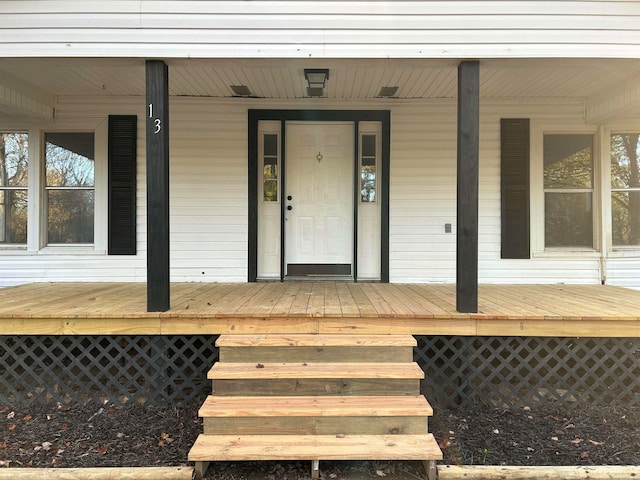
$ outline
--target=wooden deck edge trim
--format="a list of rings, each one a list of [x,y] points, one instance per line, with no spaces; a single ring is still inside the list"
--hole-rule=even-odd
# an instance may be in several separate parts
[[[216,342],[216,347],[337,347],[396,347],[415,347],[418,343],[412,335],[389,335],[371,334],[364,336],[357,336],[345,334],[271,334],[267,335],[221,335]]]
[[[192,480],[194,471],[193,467],[99,467],[77,468],[0,468],[0,480],[39,480],[43,479],[54,480],[166,480]]]
[[[615,319],[607,318],[586,321],[581,319],[571,320],[515,318],[511,319],[454,320],[450,319],[426,320],[417,319],[398,321],[392,321],[378,318],[374,321],[363,319],[318,319],[302,322],[289,319],[282,322],[271,322],[265,319],[251,320],[244,318],[210,319],[108,318],[95,319],[89,318],[5,318],[0,318],[0,330],[3,335],[182,335],[263,334],[289,332],[293,334],[370,334],[389,335],[393,334],[424,335],[485,336],[590,337],[614,338],[619,337],[640,337],[640,318]]]
[[[209,395],[199,409],[198,415],[203,418],[238,417],[305,417],[309,416],[324,417],[355,416],[359,417],[382,416],[433,416],[433,409],[424,396],[386,396],[382,397],[356,396],[342,396],[338,397],[328,396],[306,396],[302,397],[288,396],[271,396],[235,397],[215,396]]]
[[[640,466],[515,466],[461,466],[437,465],[438,480],[460,480],[477,479],[494,480],[511,478],[521,480],[559,479],[570,480],[607,480],[611,479],[622,480],[638,479],[640,475]]]

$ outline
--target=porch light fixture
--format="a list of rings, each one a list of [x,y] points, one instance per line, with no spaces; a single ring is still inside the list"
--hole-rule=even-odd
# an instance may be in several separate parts
[[[251,91],[250,90],[247,86],[243,85],[231,85],[230,87],[234,93],[235,96],[246,97],[248,97],[252,95]]]
[[[308,85],[307,92],[309,96],[314,97],[318,97],[323,95],[326,83],[329,77],[329,69],[304,69],[304,75]]]
[[[397,86],[385,86],[381,87],[378,93],[378,97],[385,98],[387,98],[395,96],[397,92],[399,87]]]

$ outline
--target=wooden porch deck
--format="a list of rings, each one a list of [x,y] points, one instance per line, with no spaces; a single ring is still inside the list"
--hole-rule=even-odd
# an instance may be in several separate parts
[[[146,313],[146,283],[38,283],[0,289],[0,334],[57,334],[61,335],[138,334],[162,335],[181,334],[314,333],[320,334],[343,333],[497,336],[559,336],[640,337],[640,291],[608,286],[548,285],[480,285],[479,290],[479,314],[461,314],[455,310],[455,285],[353,283],[339,282],[295,282],[289,283],[178,283],[172,285],[171,310],[161,313]]]

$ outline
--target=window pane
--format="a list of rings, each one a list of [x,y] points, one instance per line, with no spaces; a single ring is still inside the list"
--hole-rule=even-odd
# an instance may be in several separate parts
[[[48,243],[53,244],[93,243],[94,239],[94,190],[48,190],[47,194],[48,216]]]
[[[375,166],[367,166],[363,165],[361,171],[361,201],[364,203],[371,203],[375,202],[376,196],[376,170]]]
[[[46,186],[94,186],[94,133],[46,133]]]
[[[545,246],[550,247],[584,247],[593,248],[593,230],[592,193],[545,193]]]
[[[544,189],[553,189],[592,188],[593,184],[593,135],[544,135]]]
[[[611,135],[611,161],[612,189],[640,187],[640,150],[639,133],[632,134],[617,134]]]
[[[264,156],[273,156],[277,157],[278,153],[278,134],[264,134]]]
[[[362,135],[362,157],[376,157],[376,135]]]
[[[263,202],[278,202],[278,134],[268,134],[264,133],[263,138]]]
[[[27,190],[0,190],[0,244],[26,244],[27,240]]]
[[[27,187],[28,183],[27,179],[28,167],[28,135],[24,133],[0,133],[0,187]]]
[[[640,245],[640,191],[615,192],[612,193],[612,215],[613,237],[613,244],[617,246],[636,246]]]

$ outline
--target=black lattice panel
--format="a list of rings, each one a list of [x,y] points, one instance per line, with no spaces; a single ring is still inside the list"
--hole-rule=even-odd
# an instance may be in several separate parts
[[[441,406],[452,406],[478,402],[507,407],[553,402],[561,402],[569,406],[580,406],[588,403],[640,405],[640,338],[561,338],[531,337],[465,337],[421,336],[414,353],[416,360],[427,373],[423,390],[429,399]]]
[[[640,405],[640,339],[583,338],[421,336],[414,356],[426,373],[423,391],[431,401],[440,406],[452,406],[479,402],[508,407],[559,401],[573,407],[587,403]],[[12,404],[35,400],[68,402],[101,400],[163,404],[201,399],[211,391],[205,374],[217,359],[218,353],[214,345],[216,336],[0,336],[0,404]]]
[[[206,379],[206,373],[217,359],[218,353],[214,345],[216,336],[1,336],[0,341],[0,403],[15,403],[36,400],[67,402],[74,401],[97,401],[106,400],[123,402],[134,401],[141,403],[164,404],[202,398],[210,391],[210,383]]]

